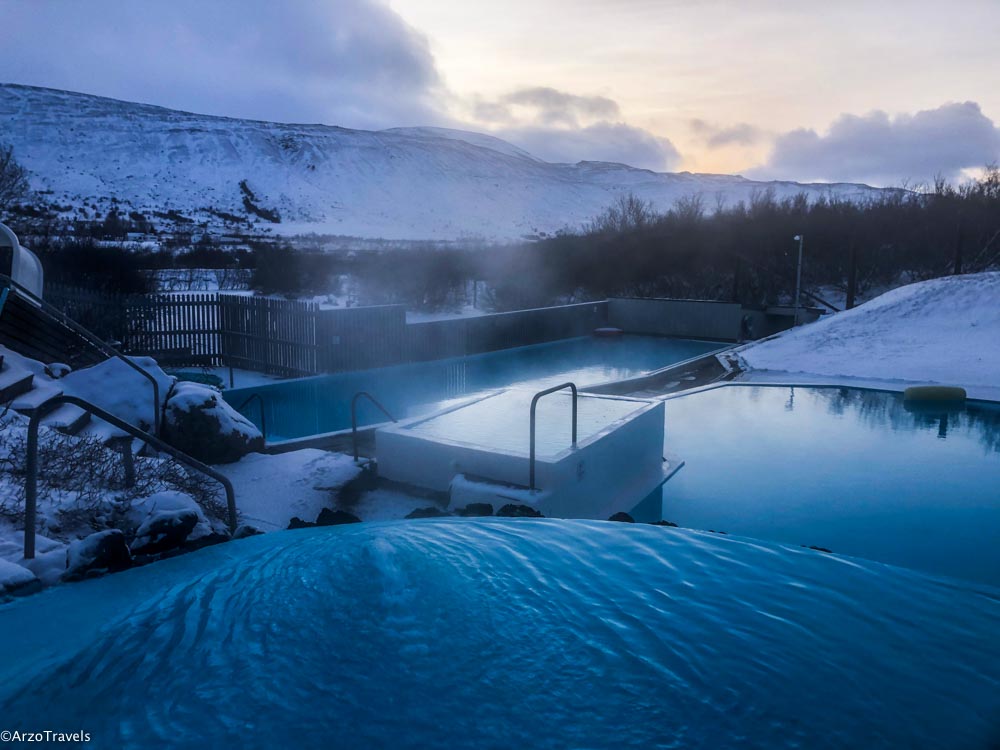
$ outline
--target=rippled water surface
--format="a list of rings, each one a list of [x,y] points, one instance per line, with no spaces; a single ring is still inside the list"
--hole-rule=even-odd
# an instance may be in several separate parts
[[[591,522],[447,519],[280,532],[239,541],[100,580],[60,588],[1,606],[0,714],[5,728],[86,729],[97,747],[595,748],[854,747],[983,747],[1000,736],[1000,647],[998,590],[807,550],[659,527]]]
[[[683,469],[664,486],[662,516],[686,527],[721,530],[752,537],[825,547],[839,552],[1000,586],[1000,405],[974,401],[957,408],[907,406],[898,394],[846,388],[824,388],[729,386],[666,401],[666,446],[687,461]]]

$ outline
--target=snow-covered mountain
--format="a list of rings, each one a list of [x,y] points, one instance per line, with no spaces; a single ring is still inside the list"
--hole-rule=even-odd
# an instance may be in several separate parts
[[[68,216],[103,217],[117,199],[119,207],[164,223],[181,216],[223,230],[251,221],[282,234],[311,232],[385,239],[456,239],[466,237],[507,240],[577,227],[607,207],[619,193],[630,190],[663,210],[681,197],[701,193],[710,207],[721,193],[729,203],[747,199],[754,190],[771,187],[780,196],[801,192],[859,197],[875,192],[868,186],[755,182],[736,176],[654,172],[609,162],[547,163],[506,142],[488,135],[438,128],[399,128],[370,132],[322,125],[295,125],[207,116],[76,93],[9,84],[0,86],[0,142],[14,146],[16,158],[31,171],[32,186]]]

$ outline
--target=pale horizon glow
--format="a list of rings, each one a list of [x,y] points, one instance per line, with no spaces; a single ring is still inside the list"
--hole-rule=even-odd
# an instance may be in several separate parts
[[[961,0],[949,3],[914,0],[904,5],[847,0],[838,3],[774,0],[751,3],[713,0],[516,0],[475,6],[444,0],[391,0],[392,7],[427,36],[441,76],[459,98],[494,97],[521,86],[544,85],[573,93],[605,96],[619,103],[624,121],[670,139],[684,157],[678,168],[703,172],[743,172],[764,162],[776,134],[804,127],[823,133],[843,112],[861,116],[878,109],[894,115],[934,109],[952,102],[978,101],[987,117],[1000,119],[1000,90],[994,44],[1000,25],[1000,5],[992,0]],[[741,129],[742,136],[710,148],[692,121],[721,131]]]

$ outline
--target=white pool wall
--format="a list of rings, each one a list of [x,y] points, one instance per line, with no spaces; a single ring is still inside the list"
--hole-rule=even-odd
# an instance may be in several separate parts
[[[536,485],[539,489],[539,509],[547,516],[570,518],[597,517],[606,511],[629,510],[657,487],[665,477],[663,459],[664,403],[581,394],[580,398],[625,400],[635,403],[636,409],[580,441],[577,446],[548,457],[536,459]],[[376,453],[380,475],[388,479],[446,493],[454,477],[460,474],[526,487],[529,480],[529,446],[518,452],[493,449],[487,445],[474,445],[440,437],[415,434],[408,428],[451,410],[380,429],[376,433]],[[484,398],[495,398],[503,394],[493,394]]]

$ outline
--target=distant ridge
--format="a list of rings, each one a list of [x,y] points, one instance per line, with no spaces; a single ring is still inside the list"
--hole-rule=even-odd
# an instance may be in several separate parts
[[[32,186],[69,218],[102,218],[115,204],[123,211],[141,213],[155,223],[185,222],[223,232],[253,224],[284,234],[311,233],[405,240],[479,238],[497,242],[544,235],[579,226],[610,204],[618,193],[631,191],[664,210],[683,196],[702,193],[707,206],[714,206],[718,195],[729,204],[748,199],[754,191],[772,188],[779,197],[806,191],[811,197],[832,194],[854,200],[879,192],[865,185],[751,181],[737,176],[655,172],[607,162],[549,163],[491,135],[442,128],[422,127],[367,131],[322,125],[286,124],[201,115],[78,93],[3,83],[0,87],[0,142],[12,145],[19,160],[30,170]]]

